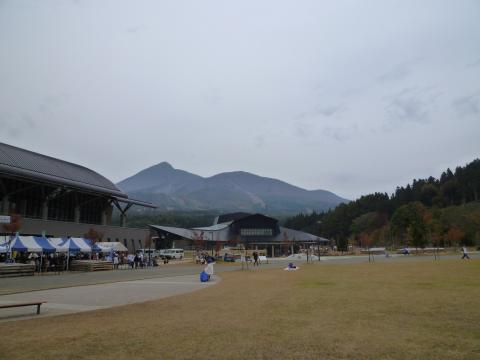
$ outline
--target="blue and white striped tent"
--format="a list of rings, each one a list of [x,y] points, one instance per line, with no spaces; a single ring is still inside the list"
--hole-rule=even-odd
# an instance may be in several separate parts
[[[68,245],[65,241],[69,239],[57,238],[49,238],[48,240],[51,245],[56,249],[56,252],[64,253],[68,251]]]
[[[128,248],[119,242],[98,242],[93,245],[92,251],[97,252],[108,253],[119,252],[128,252]]]
[[[57,251],[55,247],[51,244],[47,238],[42,236],[41,237],[37,237],[33,236],[34,240],[42,247],[42,252],[51,253],[53,253]]]
[[[10,250],[12,251],[23,252],[41,252],[43,251],[43,247],[36,241],[35,237],[31,236],[18,236],[17,234],[13,240],[10,245]]]
[[[7,251],[7,244],[0,241],[0,253],[6,253]]]
[[[91,242],[89,239],[81,238],[63,238],[61,242],[58,243],[57,248],[61,249],[65,249],[62,251],[67,251],[75,253],[78,252],[90,253],[92,251]]]

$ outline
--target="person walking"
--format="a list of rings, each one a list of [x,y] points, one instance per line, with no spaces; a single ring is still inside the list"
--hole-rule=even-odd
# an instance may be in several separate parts
[[[469,255],[468,254],[467,248],[464,245],[462,248],[463,255],[461,259],[467,258],[465,259],[470,259]]]
[[[254,264],[254,266],[259,266],[259,257],[258,252],[254,251],[256,252],[253,252]]]

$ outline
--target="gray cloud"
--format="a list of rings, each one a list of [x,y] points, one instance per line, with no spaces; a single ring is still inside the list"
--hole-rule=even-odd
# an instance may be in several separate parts
[[[381,82],[393,82],[403,80],[409,77],[413,76],[414,71],[413,70],[414,67],[419,65],[424,58],[417,57],[397,64],[390,69],[376,78]]]
[[[473,61],[473,62],[466,65],[467,68],[470,68],[480,66],[480,58],[476,59],[478,60]]]
[[[453,101],[452,105],[459,116],[465,117],[468,116],[476,116],[480,115],[480,90],[472,95],[460,97]]]
[[[315,113],[318,114],[328,117],[339,114],[340,113],[346,111],[347,107],[346,106],[342,104],[337,104],[339,105],[332,105],[324,107],[318,106],[315,109]]]
[[[397,97],[391,100],[388,106],[387,104],[386,110],[389,115],[391,120],[399,120],[407,122],[427,122],[428,112],[427,107],[427,103],[420,98],[412,95],[413,96],[407,96]]]
[[[8,114],[0,114],[0,122],[2,126],[0,126],[0,134],[6,135],[9,138],[17,139],[33,130],[37,125],[29,113],[25,113],[16,115]]]
[[[438,90],[436,86],[427,86],[429,87],[418,88],[420,87],[407,88],[396,94],[390,97],[386,98],[387,104],[385,108],[387,115],[387,122],[391,125],[399,123],[429,123],[429,114],[437,98],[442,95],[442,92]]]
[[[380,75],[377,79],[382,82],[390,82],[395,81],[402,80],[408,77],[411,73],[410,64],[408,63],[403,63],[397,65],[387,72]]]
[[[295,124],[295,135],[301,138],[306,138],[310,137],[314,135],[313,132],[314,129],[312,124],[307,122],[300,121]]]
[[[312,110],[310,110],[300,113],[294,117],[294,120],[299,120],[304,121],[302,120],[317,118],[320,116],[327,118],[331,117],[338,116],[347,110],[347,106],[343,104],[337,104],[335,105],[319,105],[315,106]]]
[[[260,148],[264,147],[266,143],[266,139],[265,135],[262,134],[254,136],[253,141],[254,145],[256,148]]]
[[[141,26],[131,26],[126,28],[126,32],[131,33],[135,33],[139,32],[139,31],[141,28]]]
[[[358,127],[355,123],[352,127],[329,126],[325,126],[323,129],[322,134],[324,137],[330,138],[339,142],[345,142],[352,139],[356,135],[358,134]]]

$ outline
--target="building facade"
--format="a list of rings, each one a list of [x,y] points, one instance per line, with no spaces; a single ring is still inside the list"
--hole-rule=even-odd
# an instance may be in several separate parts
[[[295,252],[299,247],[310,246],[328,246],[329,240],[315,235],[279,226],[277,219],[260,214],[233,213],[218,216],[212,226],[189,229],[156,225],[150,225],[152,232],[156,232],[155,243],[157,249],[175,247],[203,249],[212,249],[221,246],[244,247],[248,249],[264,250],[270,256],[284,255]]]
[[[148,229],[135,229],[126,227],[126,213],[133,205],[155,208],[152,204],[131,199],[109,180],[101,175],[85,167],[9,145],[0,142],[0,214],[5,215],[17,214],[21,219],[21,225],[19,232],[26,235],[44,235],[58,237],[82,237],[92,229],[101,235],[104,241],[121,241],[131,250],[142,247],[150,233]],[[112,226],[112,215],[114,207],[120,212],[121,226]]]

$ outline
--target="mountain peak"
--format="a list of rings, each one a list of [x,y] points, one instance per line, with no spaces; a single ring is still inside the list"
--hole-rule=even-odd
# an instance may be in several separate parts
[[[152,166],[151,168],[158,168],[172,170],[174,169],[172,165],[169,163],[165,161],[164,161]]]

